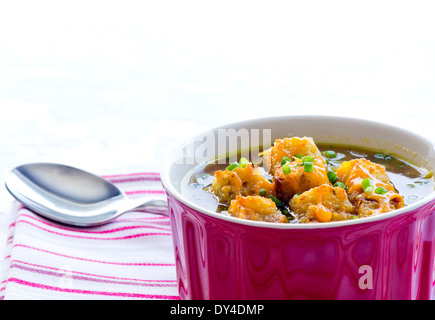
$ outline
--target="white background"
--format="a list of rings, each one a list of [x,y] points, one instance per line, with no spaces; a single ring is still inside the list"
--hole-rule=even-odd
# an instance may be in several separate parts
[[[46,161],[66,163],[100,174],[159,171],[166,151],[182,140],[213,126],[242,119],[291,114],[330,114],[372,119],[401,126],[435,139],[435,1],[429,1],[163,1],[18,1],[0,0],[0,251],[4,238],[11,198],[3,187],[5,174],[14,167],[25,162]]]

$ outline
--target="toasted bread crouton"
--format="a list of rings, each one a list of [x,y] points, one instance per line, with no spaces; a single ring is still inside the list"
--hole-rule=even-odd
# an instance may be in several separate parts
[[[281,162],[284,157],[288,157],[291,159],[296,155],[304,156],[311,155],[318,156],[322,156],[314,141],[311,137],[292,137],[290,138],[279,139],[275,140],[274,145],[269,149],[263,152],[263,166],[267,172],[273,175],[276,168],[279,167]]]
[[[286,203],[296,194],[300,194],[312,188],[320,186],[324,184],[330,185],[331,184],[327,175],[327,168],[323,158],[316,156],[313,163],[312,172],[305,172],[302,160],[297,158],[289,164],[290,168],[290,172],[285,174],[281,165],[276,168],[274,176],[275,187],[276,193],[278,198]]]
[[[345,190],[340,187],[334,187],[325,184],[318,187],[313,188],[299,195],[294,196],[290,202],[289,205],[292,211],[299,220],[305,223],[314,221],[325,222],[352,219],[354,216],[354,207],[349,201]]]
[[[380,165],[363,158],[360,158],[349,161],[343,162],[337,171],[338,180],[346,184],[348,191],[349,199],[355,206],[359,217],[363,217],[386,212],[403,207],[405,206],[404,199],[397,191],[387,175],[384,167]],[[364,192],[362,182],[365,179],[369,179],[374,187]],[[379,186],[385,189],[382,193],[375,192]]]
[[[271,199],[260,196],[246,196],[248,197],[237,196],[235,200],[232,200],[228,210],[229,214],[235,217],[251,220],[282,223],[287,223],[288,221],[287,217],[279,211],[274,201],[271,200]]]
[[[264,196],[275,195],[274,187],[274,183],[270,182],[266,177],[264,177],[260,169],[255,165],[249,163],[244,167],[240,166],[231,171],[230,170],[216,171],[214,175],[215,178],[210,189],[213,194],[217,197],[220,203],[229,205],[232,200],[239,196],[260,195],[260,191],[264,188]]]

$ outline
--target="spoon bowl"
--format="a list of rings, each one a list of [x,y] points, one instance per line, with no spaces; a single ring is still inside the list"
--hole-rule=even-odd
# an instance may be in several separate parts
[[[160,198],[130,199],[112,183],[98,176],[83,170],[69,166],[53,163],[31,163],[18,166],[8,173],[5,182],[6,189],[19,201],[25,206],[44,217],[64,224],[84,227],[101,225],[109,222],[124,213],[133,210],[146,210],[155,213],[167,215],[167,199]]]

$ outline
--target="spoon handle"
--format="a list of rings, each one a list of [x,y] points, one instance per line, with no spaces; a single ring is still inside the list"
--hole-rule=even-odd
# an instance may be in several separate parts
[[[158,214],[169,216],[167,201],[166,199],[160,198],[149,198],[145,199],[134,199],[130,200],[130,209],[127,211],[133,211],[131,210],[140,211],[145,211]]]

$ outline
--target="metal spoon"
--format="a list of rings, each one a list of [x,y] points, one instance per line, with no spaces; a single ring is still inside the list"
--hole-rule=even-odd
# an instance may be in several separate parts
[[[16,199],[35,212],[49,219],[65,224],[77,226],[94,226],[104,224],[128,211],[146,209],[155,213],[167,215],[167,200],[162,198],[130,199],[114,185],[101,177],[73,167],[52,163],[32,163],[19,166],[8,173],[5,182],[6,188]]]

